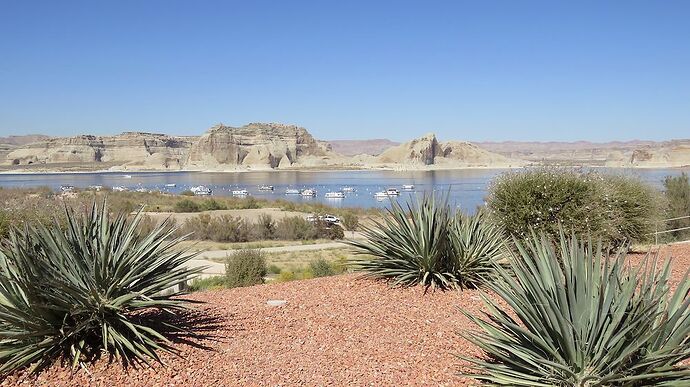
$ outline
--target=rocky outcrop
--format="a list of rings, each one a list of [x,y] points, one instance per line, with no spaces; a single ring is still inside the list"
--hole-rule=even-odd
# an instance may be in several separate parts
[[[191,144],[190,139],[169,136],[161,134],[127,132],[116,136],[100,136],[86,135],[63,138],[51,138],[25,145],[10,152],[5,157],[5,164],[20,166],[42,164],[83,164],[92,165],[95,170],[104,166],[119,169],[179,169],[183,158]]]
[[[429,133],[415,140],[390,148],[375,158],[375,162],[386,165],[395,164],[401,167],[408,167],[429,166],[457,168],[468,167],[511,167],[524,165],[524,161],[510,158],[488,151],[468,142],[453,141],[439,142],[433,133]]]
[[[272,123],[253,123],[240,127],[231,127],[220,124],[211,128],[192,145],[185,160],[184,167],[188,169],[221,169],[244,168],[258,169],[287,168],[299,162],[301,158],[308,156],[327,156],[330,150],[327,144],[315,140],[306,129],[298,126]]]
[[[606,166],[613,167],[663,168],[672,167],[683,167],[690,166],[690,140],[674,140],[663,142],[654,146],[647,145],[638,147],[627,152],[618,152],[610,154],[606,161]]]

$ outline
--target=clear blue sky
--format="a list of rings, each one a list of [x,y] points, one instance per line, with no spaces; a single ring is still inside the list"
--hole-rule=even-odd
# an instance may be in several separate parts
[[[493,140],[561,140],[664,139],[690,137],[690,1],[416,1],[173,1],[0,1],[0,135],[38,133],[58,135],[119,133],[125,129],[196,135],[216,123],[281,122],[305,126],[319,139],[386,137],[403,141],[433,130],[442,139]]]

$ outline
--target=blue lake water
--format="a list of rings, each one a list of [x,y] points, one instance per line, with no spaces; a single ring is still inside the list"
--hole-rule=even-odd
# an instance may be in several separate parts
[[[507,170],[501,169],[467,169],[463,170],[424,171],[328,171],[320,172],[310,171],[222,172],[217,173],[197,172],[135,172],[77,173],[39,174],[0,174],[0,187],[31,187],[46,186],[57,191],[61,185],[70,185],[83,188],[93,185],[101,185],[105,187],[124,186],[132,189],[143,188],[173,193],[179,193],[193,186],[204,185],[213,190],[213,195],[230,196],[232,190],[245,189],[254,197],[272,199],[281,198],[298,202],[315,201],[338,207],[382,207],[390,205],[389,199],[376,200],[373,194],[391,187],[400,189],[403,184],[415,184],[415,190],[411,192],[402,191],[398,200],[404,200],[423,191],[430,192],[448,192],[452,203],[471,213],[483,203],[491,180]],[[683,169],[645,169],[625,170],[617,169],[612,172],[636,175],[658,187],[662,186],[663,178],[668,175],[679,175]],[[323,196],[326,192],[337,191],[346,186],[353,187],[356,191],[348,194],[345,199],[328,199]],[[316,197],[305,197],[284,194],[287,188],[301,189],[312,188],[318,192]],[[258,191],[259,185],[273,185],[276,189],[272,192]],[[174,188],[164,187],[171,183],[177,184]]]

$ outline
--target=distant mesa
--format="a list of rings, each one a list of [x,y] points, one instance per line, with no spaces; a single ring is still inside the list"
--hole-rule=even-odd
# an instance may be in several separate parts
[[[317,140],[304,127],[275,123],[251,123],[237,128],[221,124],[214,126],[201,136],[179,136],[142,132],[127,132],[112,136],[83,135],[70,137],[53,137],[38,135],[0,137],[0,168],[4,170],[51,171],[80,170],[198,170],[221,171],[290,169],[378,169],[413,170],[464,168],[500,168],[530,165],[575,165],[621,167],[676,167],[690,165],[690,140],[613,142],[600,144],[587,142],[496,142],[474,143],[459,141],[439,141],[434,133],[430,133],[405,143],[397,143],[386,139],[366,140],[336,140],[328,142]]]
[[[388,139],[372,139],[368,140],[331,140],[327,142],[331,145],[333,151],[344,156],[354,156],[363,154],[366,155],[377,156],[379,155],[389,148],[400,144],[399,142],[395,142]]]

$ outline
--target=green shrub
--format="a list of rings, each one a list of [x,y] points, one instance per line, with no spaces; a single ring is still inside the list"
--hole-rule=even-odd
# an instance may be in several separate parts
[[[280,274],[281,272],[281,268],[274,264],[271,264],[268,268],[268,273],[275,274]]]
[[[181,196],[195,196],[194,192],[190,190],[185,190],[180,193]]]
[[[667,176],[664,181],[664,192],[668,206],[666,213],[666,218],[675,218],[684,217],[690,215],[690,183],[687,174],[683,172],[680,176],[673,177]],[[670,221],[666,224],[666,230],[672,230],[686,227],[690,227],[690,218],[683,218]],[[674,240],[684,240],[690,237],[690,229],[669,233]]]
[[[200,205],[194,201],[188,199],[184,199],[177,202],[174,207],[174,211],[179,213],[183,213],[200,212],[202,209]]]
[[[335,271],[332,265],[326,259],[320,258],[310,262],[309,266],[310,270],[314,277],[323,277],[335,275]]]
[[[653,386],[690,385],[690,368],[682,363],[690,358],[690,300],[687,296],[690,286],[687,274],[674,291],[670,291],[670,267],[668,262],[658,270],[656,257],[646,259],[634,269],[628,264],[624,252],[611,257],[602,253],[602,248],[561,235],[558,242],[543,234],[539,236],[532,234],[530,240],[516,243],[519,256],[510,260],[510,269],[496,268],[500,280],[488,282],[488,288],[503,301],[484,296],[487,318],[469,316],[482,331],[460,333],[463,337],[483,350],[484,356],[477,358],[466,358],[476,369],[469,376],[492,385],[515,386]]]
[[[481,214],[472,217],[459,215],[448,203],[448,197],[439,199],[428,193],[419,200],[408,202],[406,208],[394,201],[381,222],[375,221],[375,226],[362,228],[366,241],[350,240],[346,242],[355,247],[358,254],[366,254],[366,257],[354,260],[354,268],[363,272],[369,277],[390,279],[394,285],[411,286],[419,284],[428,288],[432,286],[442,289],[471,287],[478,286],[491,278],[490,274],[501,255],[501,241],[499,229],[490,222],[484,220]]]
[[[225,267],[226,271],[226,285],[231,288],[236,287],[253,286],[251,285],[262,284],[267,273],[267,269],[264,255],[259,249],[243,249],[235,252],[227,258]]]
[[[203,278],[204,279],[198,278],[193,280],[189,286],[188,290],[191,292],[210,290],[216,290],[224,288],[226,283],[226,280],[224,276],[211,276],[213,277]]]
[[[257,199],[252,196],[245,197],[247,198],[242,199],[242,209],[255,209],[262,208],[257,200]]]
[[[205,201],[204,201],[202,205],[202,209],[205,211],[224,210],[228,209],[227,208],[226,204],[221,203],[214,199],[210,199]],[[191,211],[189,212],[193,212],[195,211]]]
[[[76,365],[97,355],[104,350],[126,362],[152,359],[159,361],[156,350],[174,351],[169,342],[152,327],[160,320],[160,314],[151,311],[173,311],[185,308],[185,301],[176,297],[180,292],[163,292],[198,273],[201,269],[187,269],[184,264],[194,256],[173,248],[180,240],[165,241],[174,232],[166,222],[158,226],[147,235],[138,232],[141,212],[132,222],[122,213],[111,219],[104,200],[102,207],[95,204],[85,214],[78,214],[68,208],[66,212],[67,230],[52,226],[38,226],[13,229],[10,237],[0,248],[0,338],[0,374],[33,364],[34,372],[48,365],[62,355]]]
[[[556,168],[540,168],[518,172],[511,172],[500,176],[491,185],[487,204],[494,219],[507,233],[520,237],[526,237],[532,229],[547,233],[553,237],[558,237],[560,227],[601,240],[608,245],[618,246],[628,241],[641,241],[648,238],[660,213],[658,194],[653,188],[636,178]]]
[[[281,271],[278,277],[278,281],[281,282],[287,282],[292,281],[296,279],[295,273],[292,271],[288,270],[284,270],[282,271]]]

